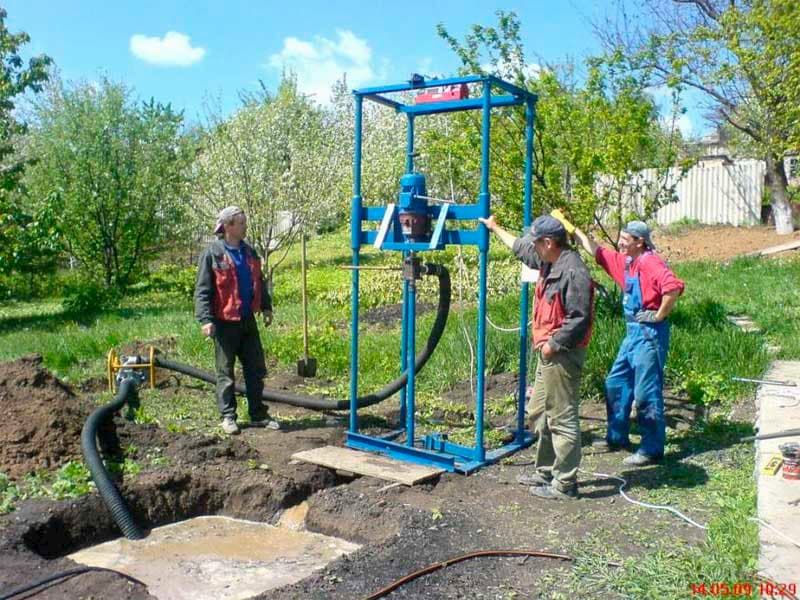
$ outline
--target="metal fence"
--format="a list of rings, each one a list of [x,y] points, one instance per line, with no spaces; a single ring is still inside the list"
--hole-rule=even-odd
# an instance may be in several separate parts
[[[677,200],[664,206],[657,212],[655,217],[659,225],[667,225],[682,220],[693,220],[705,224],[726,224],[736,226],[757,225],[761,220],[761,208],[764,185],[765,165],[763,161],[751,159],[724,160],[703,161],[693,167],[677,184],[675,191]],[[648,169],[637,174],[643,181],[656,183],[658,176],[658,170]],[[669,176],[677,178],[681,175],[679,169],[671,169]],[[641,206],[641,199],[632,199],[636,205]]]

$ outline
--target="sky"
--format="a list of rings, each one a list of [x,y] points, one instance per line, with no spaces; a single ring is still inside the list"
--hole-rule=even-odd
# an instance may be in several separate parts
[[[592,30],[592,22],[613,10],[612,0],[529,0],[522,2],[465,0],[347,1],[339,0],[249,1],[241,0],[180,2],[167,0],[116,1],[78,0],[57,3],[50,0],[4,0],[7,27],[11,32],[26,31],[32,39],[23,52],[27,56],[45,53],[53,59],[64,81],[94,81],[103,76],[129,84],[141,99],[153,98],[185,112],[188,121],[199,121],[207,105],[218,106],[227,114],[240,105],[239,92],[259,90],[259,80],[274,91],[284,68],[296,73],[300,89],[323,103],[328,102],[330,86],[346,72],[348,84],[353,88],[406,81],[411,73],[453,75],[460,62],[436,32],[437,23],[443,23],[451,34],[461,40],[472,24],[496,25],[495,10],[514,10],[520,18],[527,59],[533,62],[558,63],[569,57],[577,61],[601,50]],[[697,134],[703,126],[698,112],[693,110],[683,117],[680,125],[684,133]]]

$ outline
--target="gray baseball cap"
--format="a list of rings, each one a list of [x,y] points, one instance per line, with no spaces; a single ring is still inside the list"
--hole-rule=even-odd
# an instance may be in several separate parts
[[[651,239],[651,233],[650,229],[644,221],[630,221],[623,230],[625,232],[635,237],[643,239],[647,247],[651,250],[655,250],[656,249]]]
[[[531,225],[531,236],[533,240],[537,240],[547,237],[559,239],[566,239],[567,233],[563,224],[557,219],[549,215],[544,215],[536,218]]]
[[[219,234],[224,232],[224,224],[229,223],[233,217],[239,214],[244,214],[244,211],[240,208],[236,206],[228,206],[221,210],[218,214],[214,230],[214,234]]]

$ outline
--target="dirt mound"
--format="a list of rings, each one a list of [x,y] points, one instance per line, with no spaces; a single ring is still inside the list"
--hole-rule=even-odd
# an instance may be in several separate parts
[[[683,231],[656,231],[654,237],[654,241],[658,248],[658,252],[668,260],[672,262],[702,260],[727,260],[740,255],[800,239],[800,230],[788,235],[777,235],[773,227],[760,226],[748,227],[716,226],[703,226],[701,227],[688,227]]]
[[[75,395],[70,388],[42,367],[42,356],[30,355],[11,362],[0,363],[0,405],[3,415],[3,421],[0,425],[0,471],[15,479],[38,469],[53,469],[71,460],[80,459],[80,433],[84,422],[93,408],[89,402]]]

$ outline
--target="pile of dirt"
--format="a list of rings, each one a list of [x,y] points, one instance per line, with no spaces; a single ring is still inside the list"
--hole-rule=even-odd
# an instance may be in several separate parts
[[[684,231],[670,232],[655,232],[654,241],[660,254],[671,262],[704,260],[723,261],[745,254],[792,241],[800,240],[800,230],[788,235],[778,235],[773,227],[762,226],[746,227],[720,226],[705,226],[701,227],[687,227]]]
[[[42,367],[42,356],[30,355],[11,362],[0,363],[0,405],[4,419],[0,427],[0,471],[15,479],[35,470],[56,468],[71,460],[80,460],[80,435],[83,424],[93,408],[90,402],[75,395],[70,388]]]

